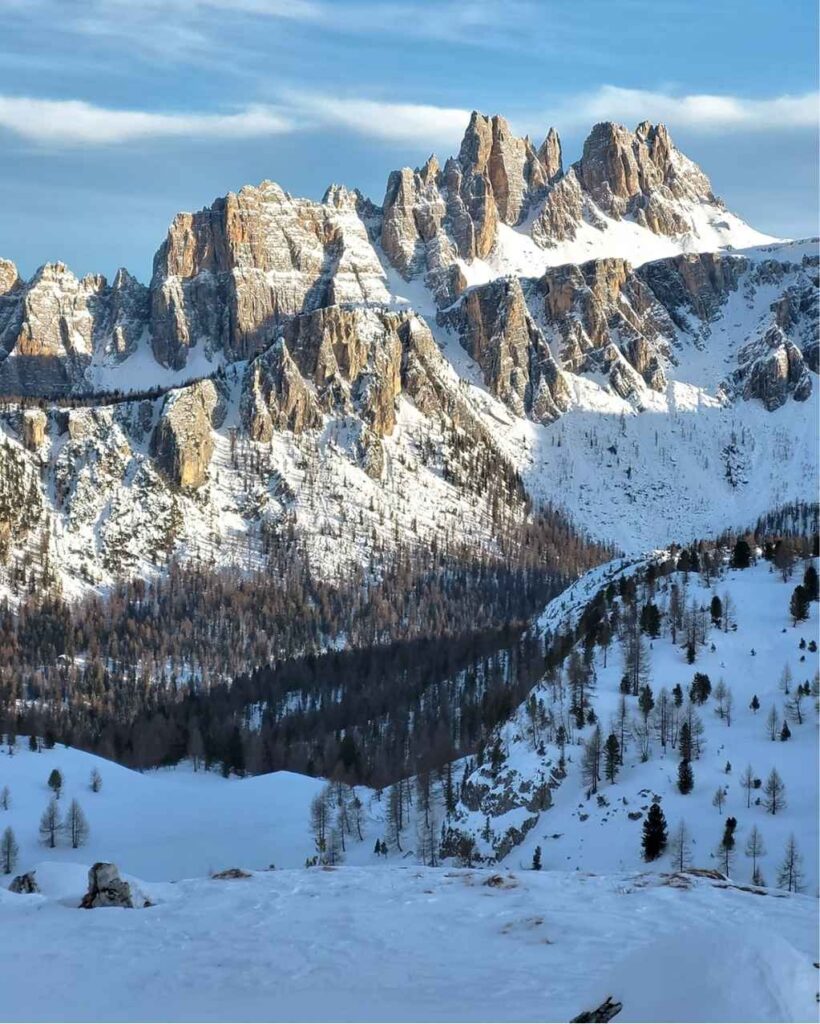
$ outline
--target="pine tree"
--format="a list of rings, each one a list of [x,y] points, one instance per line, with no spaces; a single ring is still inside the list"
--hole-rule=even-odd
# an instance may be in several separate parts
[[[540,871],[542,867],[542,850],[539,844],[535,849],[532,860],[532,869],[536,871]]]
[[[6,784],[0,792],[0,807],[4,810],[9,810],[11,802],[11,796],[9,787]]]
[[[820,600],[820,584],[817,571],[813,565],[809,565],[805,570],[803,582],[803,587],[807,598],[811,603]]]
[[[646,722],[655,704],[652,691],[649,685],[646,685],[641,688],[638,701],[639,707],[644,717],[644,722]]]
[[[751,559],[751,550],[747,541],[740,537],[736,542],[733,552],[732,561],[732,568],[745,569],[749,567]]]
[[[712,621],[714,625],[720,625],[723,613],[723,606],[719,597],[715,594],[711,599],[710,608],[710,613]]]
[[[764,786],[765,805],[768,812],[775,815],[786,807],[785,792],[785,786],[777,770],[773,768],[770,773]]]
[[[691,731],[688,722],[683,722],[680,730],[679,739],[679,749],[682,760],[686,761],[690,761],[692,756],[692,748]]]
[[[16,866],[19,852],[19,848],[13,831],[10,827],[6,827],[3,833],[0,842],[0,865],[4,874],[11,874]]]
[[[663,852],[667,845],[667,826],[665,817],[659,804],[653,803],[650,808],[643,826],[642,846],[644,859],[650,861],[657,859]]]
[[[795,837],[792,833],[787,842],[784,858],[778,873],[778,887],[797,893],[804,890],[804,879],[802,867],[802,857],[798,851]]]
[[[610,733],[606,740],[604,749],[605,759],[605,776],[610,783],[614,783],[619,769],[620,761],[620,748],[617,737],[614,733]]]
[[[794,589],[790,601],[789,610],[794,625],[808,618],[810,603],[803,585],[799,585]]]
[[[44,844],[51,848],[55,848],[57,844],[57,837],[61,827],[61,823],[58,805],[56,800],[53,796],[41,817],[39,829],[41,840]]]
[[[754,694],[749,706],[752,711],[756,714],[760,707],[760,703],[758,698],[756,694]]]
[[[62,776],[60,772],[57,768],[53,768],[48,778],[48,785],[54,794],[55,798],[59,799],[61,793],[63,782]]]
[[[77,849],[87,841],[89,833],[89,826],[84,814],[77,800],[73,798],[62,826],[73,849]]]
[[[678,772],[678,788],[681,794],[686,795],[692,791],[694,784],[694,778],[691,763],[687,760],[681,760]]]
[[[791,736],[791,732],[787,723],[784,718],[780,734],[780,740],[784,742],[789,740]]]

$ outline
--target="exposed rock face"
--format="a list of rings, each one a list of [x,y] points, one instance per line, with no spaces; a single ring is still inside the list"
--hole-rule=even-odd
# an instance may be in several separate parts
[[[31,451],[36,451],[44,442],[47,423],[47,417],[41,409],[24,410],[22,421],[22,436],[23,444]]]
[[[616,220],[633,213],[639,222],[657,234],[673,235],[687,230],[688,223],[676,210],[670,200],[706,201],[713,204],[718,202],[705,175],[674,147],[664,125],[653,126],[648,122],[641,123],[634,133],[617,124],[605,122],[595,126],[585,142],[581,160],[574,166],[578,179],[599,209]]]
[[[209,463],[215,447],[211,429],[218,425],[224,412],[222,399],[213,380],[205,380],[171,393],[166,400],[152,439],[152,450],[162,470],[175,485],[184,490],[196,490],[207,481]]]
[[[561,354],[563,365],[576,371],[600,366],[599,353],[603,353],[605,365],[621,367],[617,356],[621,355],[651,389],[662,391],[667,384],[662,364],[669,355],[668,339],[674,335],[674,327],[664,309],[626,261],[617,259],[591,261],[580,266],[569,265],[548,270],[537,286],[543,295],[547,323],[556,327],[562,343]]]
[[[32,871],[17,876],[13,879],[8,888],[10,892],[21,894],[37,894],[41,891],[36,880],[36,872]]]
[[[448,319],[461,329],[462,345],[481,368],[488,387],[518,415],[530,415],[542,422],[549,422],[557,418],[569,406],[569,389],[543,337],[528,309],[520,282],[509,277],[467,292],[456,314]]]
[[[130,884],[120,878],[117,866],[111,863],[97,862],[90,868],[88,878],[88,890],[80,904],[81,909],[91,909],[103,907],[141,908],[151,904],[140,894],[134,892]]]
[[[668,311],[676,324],[684,329],[688,327],[687,314],[691,313],[701,321],[709,322],[717,315],[731,293],[737,290],[742,275],[748,270],[749,264],[745,257],[714,253],[683,254],[682,255],[646,264],[637,271],[639,278],[644,281]]]
[[[782,329],[775,324],[768,329],[763,337],[744,346],[739,353],[739,367],[732,376],[732,385],[741,392],[744,399],[759,399],[769,412],[784,405],[790,395],[797,401],[805,401],[812,392],[812,380],[801,350],[786,337]]]
[[[147,289],[124,271],[119,271],[111,287],[101,275],[89,275],[79,281],[63,263],[44,265],[27,284],[14,279],[7,263],[0,289],[0,388],[5,393],[46,395],[69,391],[95,355],[123,358],[133,350],[147,323]]]
[[[209,354],[221,349],[228,361],[251,357],[270,344],[285,319],[303,311],[340,302],[380,302],[388,299],[381,265],[369,241],[365,221],[373,210],[358,194],[335,188],[328,191],[325,204],[295,199],[271,182],[264,182],[258,187],[246,187],[196,214],[179,214],[156,256],[151,289],[151,333],[154,352],[159,362],[177,369],[185,366],[190,348],[200,343]]]

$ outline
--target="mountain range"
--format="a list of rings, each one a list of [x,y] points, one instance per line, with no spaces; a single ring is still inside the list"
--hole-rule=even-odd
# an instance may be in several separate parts
[[[26,282],[9,261],[0,261],[0,584],[12,598],[35,582],[78,596],[128,576],[156,574],[173,558],[247,569],[263,567],[271,536],[296,535],[313,570],[330,579],[395,544],[454,543],[499,552],[498,518],[523,525],[538,507],[559,508],[585,535],[631,552],[745,525],[775,506],[813,498],[817,470],[818,260],[816,241],[791,242],[762,235],[726,209],[703,172],[676,148],[664,125],[595,125],[578,160],[565,168],[560,138],[551,128],[540,145],[514,135],[504,118],[473,113],[457,156],[390,174],[381,206],[345,187],[331,185],[321,202],[294,198],[268,180],[176,217],[156,255],[148,286],[121,269],[111,283],[97,274],[78,280],[63,263],[48,263]]]

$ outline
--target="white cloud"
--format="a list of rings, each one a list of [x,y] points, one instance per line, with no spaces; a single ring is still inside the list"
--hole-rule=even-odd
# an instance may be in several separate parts
[[[575,125],[590,126],[594,121],[609,120],[622,121],[631,125],[644,120],[663,121],[673,129],[682,128],[705,133],[730,130],[750,132],[783,130],[818,126],[818,92],[795,96],[787,95],[763,99],[750,99],[726,95],[694,94],[676,96],[661,92],[605,85],[596,91],[579,95],[570,101],[563,100],[552,115],[556,125]]]
[[[231,113],[189,112],[173,113],[111,109],[80,100],[58,100],[0,95],[0,128],[27,140],[52,146],[111,145],[152,138],[247,138],[281,134],[301,130],[339,128],[376,140],[438,149],[443,155],[456,149],[471,115],[467,109],[295,91],[281,93],[275,104],[250,105]],[[818,94],[752,100],[730,96],[696,95],[674,96],[666,93],[605,86],[596,91],[563,99],[551,109],[549,117],[521,110],[512,118],[514,125],[542,130],[548,121],[560,128],[589,128],[598,120],[617,120],[632,126],[641,120],[664,121],[673,129],[685,128],[691,132],[712,133],[719,131],[768,132],[817,126]]]
[[[187,137],[236,138],[275,134],[292,130],[292,123],[276,109],[264,106],[251,106],[232,114],[175,114],[103,108],[80,100],[53,100],[0,96],[0,127],[28,140],[51,145],[111,145],[149,138]]]
[[[298,116],[323,126],[341,126],[355,133],[387,141],[426,145],[431,147],[457,145],[468,123],[471,112],[465,109],[351,98],[340,98],[310,93],[287,93],[284,98]]]

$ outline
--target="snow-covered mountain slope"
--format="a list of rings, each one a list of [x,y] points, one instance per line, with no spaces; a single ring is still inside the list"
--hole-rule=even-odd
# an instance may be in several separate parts
[[[78,281],[63,264],[48,265],[24,283],[10,262],[0,265],[0,482],[0,589],[14,599],[33,582],[78,596],[127,576],[160,573],[173,557],[244,569],[262,568],[273,537],[296,536],[313,571],[332,577],[396,545],[457,544],[478,552],[499,550],[498,509],[505,524],[526,522],[530,506],[551,503],[592,536],[632,552],[751,524],[759,514],[787,501],[814,499],[817,474],[818,260],[816,243],[776,243],[735,251],[762,240],[725,211],[702,172],[675,149],[663,127],[596,125],[579,161],[564,173],[559,140],[551,132],[540,149],[512,136],[503,119],[473,116],[457,159],[392,175],[382,207],[335,185],[319,203],[294,198],[269,181],[228,196],[202,211],[174,218],[147,288],[122,271],[110,285],[98,275]]]
[[[816,602],[807,621],[793,624],[789,609],[791,595],[804,572],[801,564],[787,581],[764,559],[745,570],[723,568],[706,582],[698,573],[674,572],[637,587],[637,611],[651,601],[661,612],[658,637],[645,636],[644,680],[651,687],[654,705],[645,724],[636,696],[625,695],[622,716],[619,707],[629,639],[628,611],[619,595],[621,580],[633,578],[641,563],[594,570],[588,588],[580,582],[541,617],[540,624],[553,638],[575,626],[595,595],[610,588],[602,614],[620,616],[621,625],[606,648],[580,640],[568,657],[545,678],[499,735],[504,765],[497,773],[486,764],[469,774],[454,825],[475,835],[479,851],[490,854],[511,827],[523,838],[502,860],[511,867],[530,866],[536,846],[541,846],[544,867],[596,872],[637,869],[642,862],[641,831],[649,805],[657,799],[666,815],[670,838],[682,821],[688,826],[688,863],[701,867],[721,867],[716,850],[727,815],[738,818],[737,841],[729,872],[734,880],[749,882],[753,865],[743,849],[754,826],[763,834],[766,851],[757,861],[766,882],[775,885],[789,835],[794,835],[801,853],[806,892],[817,894],[818,839],[817,614]],[[586,722],[579,729],[573,713],[573,677],[585,676],[589,702],[605,740],[611,732],[624,741],[623,762],[612,784],[602,777],[594,794],[584,767],[584,746],[597,727]],[[702,730],[700,754],[692,761],[695,788],[685,796],[678,791],[679,729],[691,711]],[[705,640],[697,643],[695,663],[687,661],[685,621],[672,641],[674,609],[679,605],[701,619]],[[766,810],[765,784],[773,768],[785,784],[785,807],[773,815]],[[704,704],[691,705],[688,694],[696,672],[708,675],[713,693]],[[727,623],[712,625],[709,611],[714,595],[729,612]],[[561,726],[567,737],[563,775],[555,736]],[[748,792],[741,781],[748,765],[759,784]],[[541,811],[535,798],[540,781],[550,787]],[[808,686],[813,695],[801,697],[799,715],[794,702],[798,687]],[[676,856],[671,846],[658,863],[671,869]],[[720,698],[720,681],[731,693],[731,713],[726,713],[728,697]],[[683,690],[681,707],[675,707],[672,690],[678,684]],[[719,811],[712,801],[718,788],[725,794]],[[780,740],[784,720],[791,737]],[[749,706],[756,696],[760,709]],[[483,836],[488,823],[492,838]]]
[[[816,1013],[816,902],[808,897],[761,897],[708,879],[651,874],[598,876],[557,872],[503,873],[394,867],[271,871],[236,880],[189,880],[174,885],[142,883],[155,905],[143,910],[78,910],[70,878],[53,874],[43,896],[0,893],[0,968],[5,1014],[9,1019],[46,1020],[332,1020],[392,1021],[461,1020],[566,1021],[601,1004],[609,994],[624,1005],[619,1018],[628,1021],[805,1021]]]

